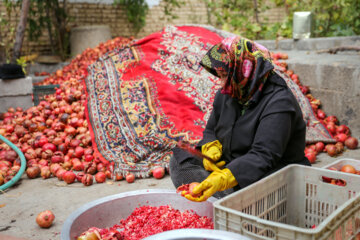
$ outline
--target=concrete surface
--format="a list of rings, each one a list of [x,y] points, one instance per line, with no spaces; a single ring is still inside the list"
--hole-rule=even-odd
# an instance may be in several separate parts
[[[102,183],[104,184],[94,184],[86,188],[82,183],[76,183],[68,185],[62,181],[60,181],[56,178],[52,178],[45,180],[40,178],[34,179],[30,179],[24,174],[18,184],[8,189],[2,194],[0,194],[0,240],[2,235],[10,236],[32,240],[51,240],[60,239],[60,234],[63,223],[71,213],[84,204],[103,197],[124,192],[142,189],[175,189],[172,184],[170,177],[167,175],[164,179],[158,180],[153,178],[143,179],[137,179],[134,183],[130,184],[125,181]],[[45,210],[51,210],[55,216],[54,224],[48,229],[43,229],[39,227],[35,221],[37,214]]]
[[[71,30],[70,38],[71,56],[75,56],[81,53],[86,49],[89,48],[93,48],[100,44],[101,43],[111,39],[111,34],[110,27],[106,25],[87,25],[89,26],[85,26],[73,27]]]
[[[27,109],[33,106],[32,99],[32,80],[29,76],[24,78],[6,80],[0,79],[0,112],[6,112],[9,107],[22,107],[23,109]]]
[[[86,187],[79,183],[68,185],[56,178],[52,178],[45,180],[39,178],[30,180],[24,175],[17,185],[10,188],[0,195],[0,240],[4,239],[9,239],[8,236],[23,238],[30,240],[51,240],[60,239],[60,232],[63,224],[69,215],[74,211],[83,205],[89,202],[106,196],[128,191],[143,189],[175,189],[168,174],[165,178],[159,180],[152,178],[136,180],[134,183],[130,184],[125,181],[96,184]],[[317,162],[312,167],[322,167],[342,158],[347,158],[360,159],[360,149],[355,150],[347,150],[341,156],[335,157],[330,157],[324,153],[319,154]],[[36,224],[35,219],[38,213],[45,210],[51,210],[55,215],[54,225],[48,229],[42,229]]]
[[[360,36],[349,36],[347,37],[331,37],[313,38],[296,40],[290,39],[284,39],[276,41],[277,40],[257,40],[255,41],[263,45],[272,51],[312,51],[328,49],[330,48],[344,46],[360,46]]]

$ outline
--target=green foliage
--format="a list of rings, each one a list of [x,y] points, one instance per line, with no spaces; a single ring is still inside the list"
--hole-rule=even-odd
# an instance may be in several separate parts
[[[163,3],[164,1],[164,10],[165,18],[167,18],[167,20],[171,19],[175,19],[179,17],[175,14],[176,8],[178,8],[185,4],[185,2],[180,0],[162,0]]]
[[[314,37],[348,36],[360,34],[360,4],[359,0],[306,0],[301,2],[294,0],[286,0],[284,5],[288,7],[290,14],[288,21],[292,21],[292,13],[296,11],[310,11],[313,13],[314,23]]]
[[[42,35],[44,31],[47,31],[48,33],[50,45],[52,48],[52,53],[57,53],[64,61],[69,55],[70,50],[69,47],[69,32],[67,27],[69,20],[67,13],[66,4],[66,0],[63,0],[61,5],[59,0],[44,0],[40,1],[36,0],[31,0],[30,11],[29,9],[28,28],[29,38],[31,41],[35,41]]]
[[[149,6],[147,4],[145,0],[114,0],[114,5],[121,5],[123,6],[125,11],[126,11],[127,18],[130,23],[132,23],[133,27],[134,34],[137,34],[146,24],[146,16],[149,10]],[[177,18],[177,14],[174,14],[176,8],[177,8],[184,4],[184,2],[180,0],[162,0],[163,3],[164,1],[164,10],[165,18],[169,19],[173,19]]]
[[[16,60],[16,63],[21,66],[24,73],[26,76],[27,72],[26,69],[27,65],[27,61],[25,57],[20,57],[20,58]]]
[[[266,23],[259,20],[259,15],[265,11],[270,7],[264,4],[265,0],[255,0],[251,1],[247,0],[204,0],[207,5],[210,12],[210,22],[212,25],[212,16],[215,16],[215,26],[224,30],[252,39],[262,37],[264,32],[267,32],[269,27]]]
[[[62,0],[62,5],[60,5],[59,0],[30,0],[30,7],[27,22],[27,31],[30,41],[36,41],[42,35],[44,31],[48,32],[50,44],[53,53],[57,53],[64,61],[69,55],[69,32],[66,27],[68,22],[68,18],[66,12],[66,0]],[[7,25],[11,18],[11,13],[17,9],[21,8],[22,0],[4,0],[4,5],[6,6],[7,12],[6,20],[5,21],[2,15],[0,21],[0,26],[7,29],[6,33],[8,38],[10,38],[14,41],[8,43],[8,48],[4,48],[6,52],[10,47],[12,50],[15,38],[15,28]],[[4,41],[4,37],[0,35],[0,40],[2,44]]]
[[[2,57],[3,57],[6,63],[10,63],[11,57],[11,53],[14,46],[15,40],[15,27],[10,25],[11,19],[12,19],[12,15],[11,14],[14,9],[17,6],[9,0],[4,0],[4,2],[3,3],[6,9],[6,12],[1,12],[0,15],[0,53],[1,55],[3,49],[3,55],[5,56],[0,56],[0,62]]]
[[[130,23],[132,23],[134,32],[135,34],[137,33],[145,26],[146,22],[146,17],[149,8],[147,4],[144,0],[114,0],[114,4],[117,5],[122,5],[124,8],[126,12],[127,18]]]
[[[202,0],[207,4],[209,11],[209,23],[223,29],[251,39],[274,39],[278,37],[292,38],[292,29],[293,13],[296,11],[310,11],[313,13],[314,25],[313,37],[347,36],[360,34],[360,5],[359,0],[305,0],[301,1],[295,0],[272,0],[277,6],[284,7],[284,11],[288,13],[283,22],[279,23],[270,23],[265,19],[259,20],[259,16],[265,11],[269,9],[268,2],[263,0]],[[211,23],[213,15],[215,18],[215,24]]]

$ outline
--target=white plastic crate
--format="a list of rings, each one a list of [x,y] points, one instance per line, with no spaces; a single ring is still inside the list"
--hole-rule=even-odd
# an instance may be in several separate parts
[[[229,231],[241,234],[254,239],[286,239],[290,240],[299,239],[305,240],[310,239],[334,239],[339,240],[352,239],[360,233],[360,176],[347,174],[335,171],[298,165],[290,165],[275,173],[214,203],[214,219],[215,229]],[[342,179],[346,181],[345,187],[323,182],[323,176],[336,179]]]
[[[360,160],[353,159],[349,158],[344,158],[336,161],[323,167],[323,168],[328,169],[332,167],[333,167],[339,170],[343,167],[342,166],[349,164],[353,166],[356,170],[360,170]]]

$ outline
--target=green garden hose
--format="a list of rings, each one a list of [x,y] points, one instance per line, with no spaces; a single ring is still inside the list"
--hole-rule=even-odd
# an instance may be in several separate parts
[[[17,153],[20,158],[21,162],[21,166],[20,169],[16,175],[8,182],[0,186],[0,190],[3,191],[15,184],[21,177],[25,170],[26,166],[26,161],[25,157],[18,147],[17,147],[11,142],[7,139],[1,135],[0,136],[0,140],[4,141],[7,144]]]

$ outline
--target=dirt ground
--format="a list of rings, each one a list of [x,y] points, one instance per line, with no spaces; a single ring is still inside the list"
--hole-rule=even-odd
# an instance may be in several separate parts
[[[165,178],[159,180],[152,178],[136,180],[134,183],[130,184],[124,181],[116,182],[109,182],[101,184],[96,184],[86,187],[79,183],[68,185],[54,178],[44,180],[40,178],[30,180],[24,174],[22,178],[15,186],[8,189],[0,195],[0,240],[8,240],[23,239],[30,240],[51,240],[60,239],[60,234],[63,224],[70,214],[83,205],[94,200],[107,196],[124,192],[143,189],[175,189],[168,174]],[[347,158],[360,159],[360,149],[354,150],[347,150],[342,155],[335,158],[331,157],[324,153],[319,154],[317,162],[312,167],[322,167],[331,163],[339,159]],[[51,210],[55,215],[55,220],[53,226],[48,229],[42,229],[36,224],[35,219],[38,213],[44,210]]]

